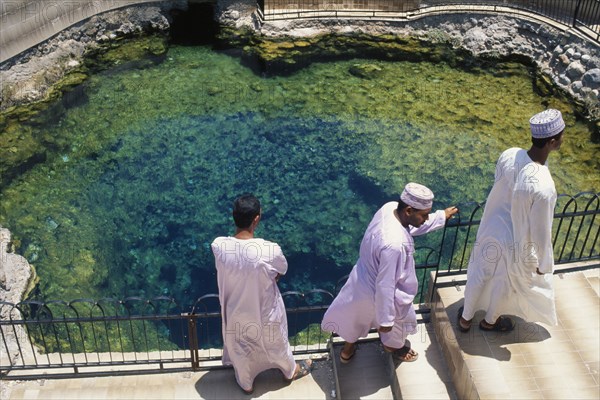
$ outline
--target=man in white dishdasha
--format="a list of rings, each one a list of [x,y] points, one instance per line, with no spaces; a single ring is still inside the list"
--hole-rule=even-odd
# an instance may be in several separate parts
[[[392,352],[399,361],[409,362],[417,360],[418,355],[410,346],[406,339],[409,334],[415,333],[417,323],[412,301],[418,290],[418,283],[415,270],[413,236],[421,235],[444,227],[446,220],[459,211],[455,206],[430,214],[434,196],[431,190],[421,184],[409,183],[405,187],[398,201],[387,203],[377,211],[367,228],[361,243],[359,259],[351,272],[347,281],[326,312],[321,325],[324,330],[336,333],[346,341],[340,353],[341,363],[349,363],[356,351],[356,342],[361,337],[365,337],[371,328],[377,328],[385,351]]]
[[[250,193],[237,198],[234,203],[233,216],[237,231],[234,236],[216,238],[211,245],[215,259],[222,319],[223,349],[222,361],[224,365],[232,365],[239,385],[246,394],[252,394],[255,377],[261,372],[273,368],[280,369],[286,380],[290,381],[306,375],[311,371],[312,360],[304,360],[296,363],[289,345],[286,310],[277,283],[278,279],[287,272],[287,261],[278,244],[253,237],[261,217],[260,201]]]
[[[457,324],[460,331],[469,331],[476,310],[486,310],[485,318],[480,321],[479,328],[485,331],[510,332],[516,323],[504,314],[519,316],[530,322],[540,322],[552,325],[557,324],[552,277],[554,265],[551,233],[554,209],[557,198],[556,188],[547,165],[548,155],[561,147],[565,125],[561,112],[555,109],[548,109],[533,116],[530,120],[532,147],[528,150],[512,148],[502,152],[497,163],[495,181],[487,200],[468,267],[464,306],[459,309]]]

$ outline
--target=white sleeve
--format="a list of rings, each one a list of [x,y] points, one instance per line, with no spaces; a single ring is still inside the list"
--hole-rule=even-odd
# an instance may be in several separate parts
[[[552,241],[552,225],[554,213],[555,197],[553,193],[541,192],[536,195],[529,214],[529,224],[531,241],[537,257],[538,269],[543,273],[552,273],[554,265]]]
[[[446,216],[444,210],[439,210],[434,213],[429,214],[429,219],[424,224],[417,228],[410,226],[410,232],[411,236],[417,236],[425,234],[429,232],[434,231],[440,229],[444,227],[446,222]]]
[[[380,252],[379,271],[378,269],[375,285],[375,297],[376,323],[380,326],[388,327],[393,326],[396,315],[394,299],[395,297],[395,284],[396,270],[398,266],[403,260],[402,251],[394,248],[386,247]]]
[[[288,268],[288,264],[286,259],[279,245],[275,243],[270,243],[272,247],[273,254],[272,255],[271,264],[273,268],[278,274],[285,275]]]

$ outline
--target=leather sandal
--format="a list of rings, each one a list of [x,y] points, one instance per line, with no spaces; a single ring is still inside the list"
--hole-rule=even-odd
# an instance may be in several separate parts
[[[508,317],[504,317],[500,316],[493,325],[487,323],[485,319],[480,322],[479,327],[481,330],[485,331],[508,332],[512,331],[514,329],[515,325],[514,321]]]

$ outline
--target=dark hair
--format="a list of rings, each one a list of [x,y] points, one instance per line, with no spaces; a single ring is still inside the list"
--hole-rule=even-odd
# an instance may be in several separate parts
[[[398,204],[397,211],[401,211],[407,207],[409,207],[410,206],[405,203],[399,198],[398,200]]]
[[[533,146],[538,148],[542,148],[550,141],[554,139],[558,140],[562,134],[563,134],[564,130],[559,133],[551,137],[545,138],[536,138],[532,137],[531,139]]]
[[[254,195],[247,193],[240,196],[234,201],[233,212],[233,217],[235,224],[238,228],[249,228],[253,221],[255,217],[259,215],[261,207],[258,199]]]

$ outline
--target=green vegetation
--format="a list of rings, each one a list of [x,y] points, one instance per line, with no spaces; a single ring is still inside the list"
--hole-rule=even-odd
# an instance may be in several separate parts
[[[321,330],[320,324],[316,323],[314,324],[310,324],[304,329],[289,339],[291,346],[308,346],[318,344],[325,344],[328,340],[331,335],[329,332],[325,332]]]
[[[167,51],[166,39],[162,36],[150,36],[141,38],[120,40],[114,43],[108,43],[86,54],[86,63],[69,72],[49,89],[44,99],[28,105],[9,108],[0,114],[0,130],[1,134],[0,149],[0,190],[29,166],[43,161],[53,153],[69,151],[72,133],[70,130],[54,131],[52,136],[45,131],[46,127],[56,124],[74,102],[81,101],[77,97],[85,97],[85,83],[90,75],[107,68],[116,68],[131,69],[149,67],[161,60],[161,56]],[[6,97],[10,97],[11,93],[21,89],[4,85],[3,90]],[[35,79],[44,79],[42,74]]]

